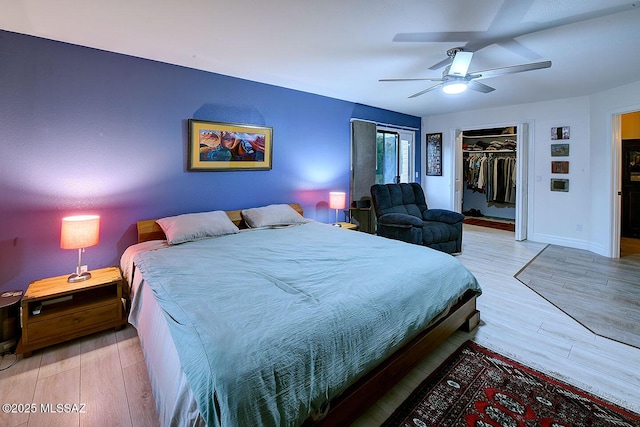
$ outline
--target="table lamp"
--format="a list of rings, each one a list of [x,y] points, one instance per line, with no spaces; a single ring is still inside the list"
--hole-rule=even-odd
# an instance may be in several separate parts
[[[329,205],[329,209],[336,209],[336,220],[334,225],[338,225],[338,210],[345,209],[346,205],[346,194],[343,192],[330,192]]]
[[[96,245],[99,241],[99,227],[100,217],[96,215],[81,215],[62,218],[61,238],[60,247],[63,249],[78,249],[78,265],[75,273],[68,277],[67,281],[71,283],[79,282],[89,279],[92,275],[87,271],[82,272],[82,253],[84,248]]]

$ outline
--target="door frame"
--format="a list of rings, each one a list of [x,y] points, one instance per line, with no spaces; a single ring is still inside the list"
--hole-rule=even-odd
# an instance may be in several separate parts
[[[621,233],[622,199],[621,195],[622,189],[622,116],[625,114],[634,113],[640,111],[640,104],[632,107],[628,107],[623,110],[612,111],[610,115],[611,157],[611,173],[610,214],[612,219],[610,222],[609,257],[614,258],[620,258]]]
[[[457,212],[461,212],[462,202],[463,169],[462,140],[462,132],[469,130],[486,129],[515,126],[517,130],[517,167],[516,186],[517,190],[516,195],[516,217],[515,240],[519,241],[526,240],[530,226],[529,221],[531,217],[530,210],[533,204],[529,202],[529,185],[528,172],[529,158],[534,156],[529,152],[533,149],[532,138],[532,127],[530,122],[513,123],[508,121],[507,123],[487,124],[468,126],[452,129],[450,133],[452,135],[454,150],[454,183],[451,187],[452,191],[451,195],[454,208]]]
[[[608,118],[611,142],[611,166],[610,207],[610,212],[611,218],[609,236],[609,258],[620,258],[622,202],[621,192],[622,190],[622,116],[626,114],[640,112],[640,104],[621,109],[610,111]]]

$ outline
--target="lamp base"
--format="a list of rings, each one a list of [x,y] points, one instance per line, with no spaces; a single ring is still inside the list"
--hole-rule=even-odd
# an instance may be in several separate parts
[[[75,273],[69,276],[67,280],[70,283],[74,283],[83,281],[87,280],[91,278],[91,276],[90,272],[86,271],[84,273],[78,274]]]

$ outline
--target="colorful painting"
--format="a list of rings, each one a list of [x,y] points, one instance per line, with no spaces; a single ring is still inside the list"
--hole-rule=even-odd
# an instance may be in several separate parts
[[[189,119],[189,170],[207,170],[211,171],[232,170],[270,170],[272,166],[271,158],[272,148],[272,128],[228,123],[203,121]]]

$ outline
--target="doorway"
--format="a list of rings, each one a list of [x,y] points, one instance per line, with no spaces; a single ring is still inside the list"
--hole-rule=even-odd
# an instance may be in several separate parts
[[[617,236],[619,240],[619,251],[614,256],[624,257],[633,256],[640,256],[640,111],[620,114],[614,122],[618,124],[617,141],[618,150],[616,155],[619,160],[618,176],[619,190],[618,219]]]
[[[409,183],[413,175],[414,166],[413,143],[413,132],[409,132],[385,129],[378,127],[376,135],[376,169],[375,184],[402,183]]]
[[[484,206],[491,216],[497,216],[502,208],[497,208],[498,204],[506,208],[503,212],[509,211],[505,218],[514,222],[515,240],[521,241],[527,239],[528,205],[528,174],[527,170],[529,139],[528,124],[524,123],[516,125],[510,124],[480,128],[466,129],[456,129],[455,134],[455,181],[453,198],[456,211],[463,213],[472,209],[479,209],[482,214],[482,208],[472,207],[473,200],[484,200]],[[467,187],[471,186],[467,168],[469,156],[479,157],[481,160],[484,155],[491,158],[492,164],[497,165],[496,158],[500,157],[499,164],[501,176],[510,176],[515,182],[515,191],[502,192],[497,188],[489,192],[487,187],[475,189],[480,195],[474,194],[472,188],[470,194]],[[515,167],[515,174],[505,173]],[[495,172],[490,172],[492,180]],[[479,148],[477,141],[481,141]],[[467,204],[463,201],[467,197]],[[473,150],[469,145],[474,145]]]
[[[622,237],[638,239],[640,236],[640,139],[622,139],[622,167],[621,190],[622,201],[621,222],[622,227],[621,229]]]
[[[379,180],[391,183],[396,181],[405,182],[411,182],[417,178],[415,168],[415,133],[418,129],[402,127],[389,124],[382,124],[365,120],[351,119],[351,167],[349,217],[351,221],[358,225],[360,230],[369,233],[375,233],[375,217],[371,203],[370,187]]]

